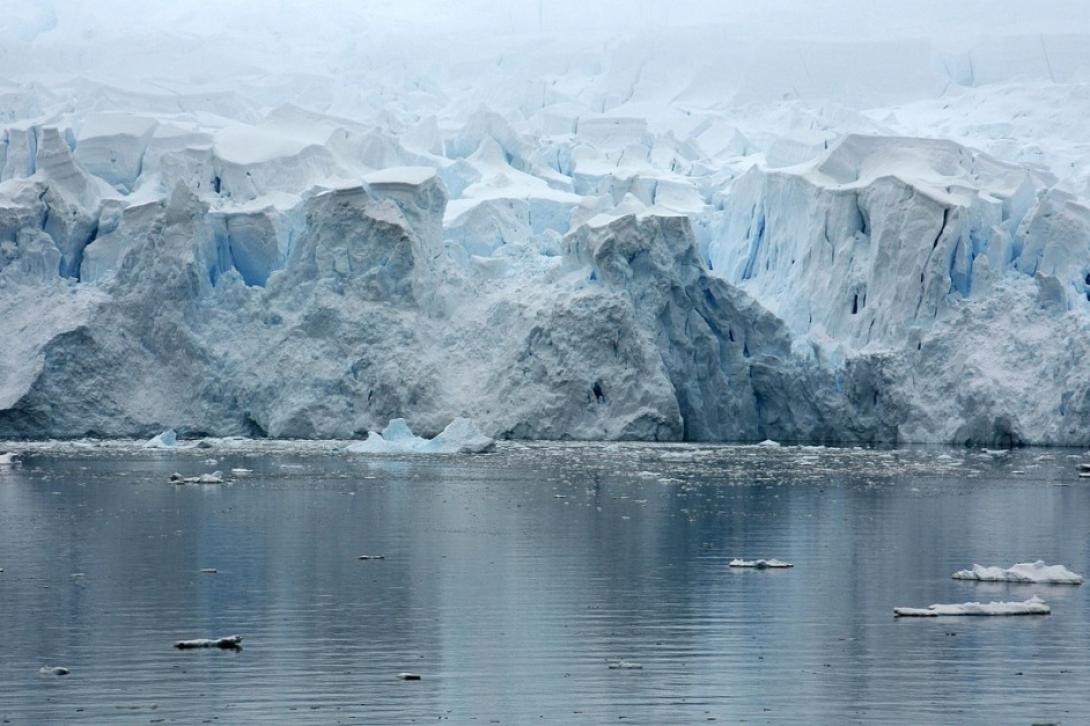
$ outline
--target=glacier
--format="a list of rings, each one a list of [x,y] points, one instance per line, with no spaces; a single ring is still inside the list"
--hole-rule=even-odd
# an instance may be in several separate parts
[[[974,38],[942,37],[904,21],[882,38],[830,42],[797,25],[733,25],[594,28],[565,35],[543,25],[473,43],[459,33],[418,27],[407,5],[377,4],[298,27],[281,10],[251,28],[254,6],[246,0],[203,8],[221,23],[210,35],[207,17],[166,9],[136,14],[142,31],[133,39],[65,0],[4,17],[0,95],[0,438],[202,436],[357,439],[400,418],[427,439],[457,419],[471,419],[485,438],[813,442],[827,444],[1087,445],[1090,432],[1090,151],[1083,132],[1090,109],[1090,52],[1060,23],[1019,30],[1017,13],[979,23]],[[322,39],[349,31],[374,43],[331,48]],[[218,52],[231,38],[249,41],[235,56]],[[301,54],[289,60],[276,47],[285,36]],[[400,41],[384,40],[379,28],[397,26]]]

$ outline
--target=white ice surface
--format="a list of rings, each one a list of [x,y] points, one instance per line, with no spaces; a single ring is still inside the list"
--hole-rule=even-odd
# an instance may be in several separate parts
[[[972,616],[1008,616],[1031,615],[1046,615],[1051,613],[1051,609],[1041,598],[1034,596],[1027,600],[1019,602],[991,602],[987,603],[971,602],[959,604],[933,604],[926,608],[899,607],[894,609],[895,616],[902,617]]]
[[[1039,560],[1034,562],[1019,563],[1007,568],[974,564],[971,569],[957,571],[951,576],[955,579],[994,582],[1065,584],[1078,585],[1083,583],[1084,577],[1061,565],[1048,565],[1043,561]]]
[[[506,438],[958,443],[994,446],[1086,443],[1090,426],[1090,145],[1090,5],[1077,0],[874,3],[867,0],[793,0],[649,3],[636,12],[620,0],[533,3],[303,0],[291,3],[37,0],[0,12],[0,357],[0,437],[150,436],[171,427],[182,435],[354,438],[400,415],[433,432],[458,416],[470,416],[486,436]]]

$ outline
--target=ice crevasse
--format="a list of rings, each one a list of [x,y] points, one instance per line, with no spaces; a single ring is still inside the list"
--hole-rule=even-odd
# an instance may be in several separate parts
[[[635,122],[630,145],[613,150],[586,125],[587,142],[517,134],[499,115],[481,111],[452,136],[423,125],[401,138],[288,107],[271,112],[254,131],[212,133],[153,119],[102,115],[79,128],[27,124],[5,131],[0,180],[0,437],[150,436],[155,433],[297,437],[359,437],[401,416],[425,437],[463,416],[496,438],[855,442],[932,442],[993,445],[1086,443],[1090,438],[1090,212],[1044,169],[1000,160],[950,141],[848,133],[811,161],[783,168],[755,162],[730,178],[699,173],[699,152],[672,136],[657,137]],[[667,148],[672,172],[656,167]]]

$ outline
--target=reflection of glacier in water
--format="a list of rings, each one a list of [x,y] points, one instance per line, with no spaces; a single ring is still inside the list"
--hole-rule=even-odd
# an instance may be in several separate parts
[[[234,441],[204,449],[148,450],[133,444],[23,444],[23,463],[0,470],[0,634],[0,715],[13,721],[114,720],[119,713],[166,720],[192,718],[193,703],[231,723],[258,720],[327,723],[356,718],[394,724],[422,720],[591,723],[761,720],[922,722],[1081,721],[1090,717],[1084,688],[1089,609],[1081,587],[963,582],[949,576],[970,562],[1016,563],[1039,557],[1087,573],[1090,556],[1083,538],[1054,536],[1083,530],[1090,495],[1074,474],[1075,457],[1063,451],[1027,449],[1007,453],[927,448],[887,450],[681,445],[502,445],[481,456],[368,456],[343,453],[344,442]],[[1048,618],[895,621],[891,608],[914,603],[1025,600],[1037,594],[1053,608]],[[176,652],[175,640],[236,634],[245,637],[241,652]],[[253,470],[219,487],[173,487],[166,477],[208,470]],[[796,565],[788,570],[731,572],[727,564],[736,555],[779,557]],[[63,679],[38,673],[44,664],[72,670]],[[1022,688],[1048,697],[1009,700]],[[397,680],[402,671],[422,674],[419,684]],[[641,668],[610,669],[621,660]],[[360,562],[360,552],[385,558]]]

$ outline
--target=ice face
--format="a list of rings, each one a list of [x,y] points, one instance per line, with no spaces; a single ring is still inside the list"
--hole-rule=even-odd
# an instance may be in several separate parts
[[[6,14],[0,23],[17,45],[0,86],[0,408],[0,436],[153,435],[162,431],[254,436],[359,437],[403,416],[430,442],[464,416],[491,438],[1083,444],[1090,438],[1090,195],[1085,130],[1090,101],[1078,69],[1090,66],[1085,45],[1064,34],[1089,11],[1078,3],[1027,18],[1021,5],[1006,3],[1007,19],[1033,24],[1033,38],[1010,37],[992,6],[960,8],[941,37],[913,17],[865,17],[883,36],[832,42],[824,33],[851,15],[843,5],[796,3],[796,13],[685,2],[647,26],[578,33],[560,20],[578,17],[588,28],[611,16],[558,0],[540,20],[510,8],[503,20],[527,35],[493,34],[469,43],[453,29],[472,25],[485,0],[423,15],[409,3],[363,4],[297,24],[287,8],[269,9],[241,0],[190,14],[109,0],[101,15],[58,0],[45,11]],[[121,9],[144,31],[123,40],[104,18]],[[374,43],[329,44],[347,32]],[[224,59],[223,44],[243,37],[238,52]],[[974,29],[971,43],[953,30],[959,22]],[[550,26],[572,31],[544,43]],[[680,20],[700,9],[701,28]],[[163,77],[189,79],[163,91]]]

